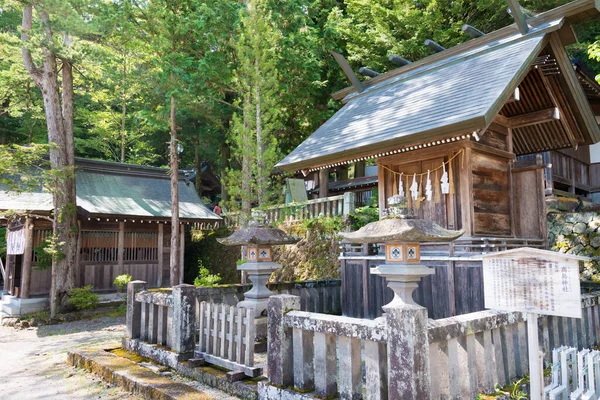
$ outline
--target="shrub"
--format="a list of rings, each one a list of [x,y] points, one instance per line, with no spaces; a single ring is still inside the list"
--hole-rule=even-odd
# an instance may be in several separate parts
[[[69,291],[69,301],[77,310],[81,310],[90,309],[96,308],[99,302],[99,298],[97,294],[92,292],[93,285],[89,285],[79,288],[74,288]]]
[[[128,274],[124,274],[117,276],[114,280],[113,284],[121,291],[126,288],[128,283],[132,280],[132,276]]]
[[[202,286],[207,287],[214,286],[219,283],[222,279],[219,274],[210,274],[210,272],[207,268],[203,267],[202,262],[199,262],[199,272],[197,277],[195,278],[194,283],[195,286]]]

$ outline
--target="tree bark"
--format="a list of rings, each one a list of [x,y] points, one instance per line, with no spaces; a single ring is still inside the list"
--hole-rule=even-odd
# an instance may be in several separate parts
[[[253,147],[251,138],[250,129],[248,121],[249,116],[247,111],[249,108],[250,101],[249,96],[246,95],[243,119],[243,136],[242,141],[243,145],[242,168],[242,181],[241,185],[242,189],[242,225],[246,226],[250,219],[251,214],[252,185],[252,177],[251,154],[250,149]]]
[[[126,146],[127,142],[126,135],[126,78],[127,74],[126,65],[126,57],[124,54],[123,65],[123,76],[122,102],[121,125],[121,150],[120,159],[121,163],[125,163]]]
[[[256,124],[256,148],[257,170],[256,178],[257,182],[257,199],[259,208],[264,206],[266,201],[265,168],[263,159],[264,147],[262,133],[261,97],[260,88],[260,74],[258,60],[257,58],[255,61],[255,102]]]
[[[200,144],[200,134],[198,133],[195,138],[194,145],[194,155],[196,175],[195,183],[195,187],[196,191],[201,198],[202,196],[202,190],[201,167],[201,163],[199,150]]]
[[[179,268],[183,267],[180,263],[179,250],[180,246],[179,221],[178,165],[177,141],[176,122],[176,101],[174,95],[171,95],[170,126],[171,139],[170,150],[171,178],[171,201],[172,205],[171,209],[172,213],[171,224],[171,241],[170,264],[170,284],[173,286],[180,284],[180,277]]]
[[[31,5],[26,5],[23,10],[22,27],[23,56],[24,64],[31,77],[42,93],[48,132],[50,167],[58,173],[56,182],[52,182],[54,211],[53,232],[57,243],[64,243],[58,247],[64,257],[54,257],[52,265],[51,304],[51,316],[55,317],[59,306],[66,303],[68,292],[74,285],[75,269],[75,260],[78,230],[77,225],[74,165],[73,110],[73,86],[72,66],[69,61],[63,60],[62,76],[63,80],[61,100],[58,74],[57,55],[42,44],[42,67],[36,66],[27,45],[29,41],[28,33],[32,26],[33,9]],[[49,15],[41,8],[38,13],[45,37],[45,43],[52,43],[52,32]]]

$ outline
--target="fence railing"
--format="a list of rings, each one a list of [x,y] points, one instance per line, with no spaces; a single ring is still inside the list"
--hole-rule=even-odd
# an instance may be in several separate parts
[[[289,294],[301,297],[301,310],[318,313],[335,314],[341,314],[341,281],[334,279],[332,280],[312,280],[297,282],[280,282],[267,284],[267,287],[273,292],[277,294]],[[250,284],[233,284],[231,285],[222,285],[214,287],[200,287],[196,288],[196,296],[198,303],[205,301],[213,303],[223,303],[232,306],[245,299],[243,293],[249,290],[253,286]]]
[[[398,314],[387,311],[383,318],[371,321],[357,318],[335,317],[299,311],[299,298],[292,296],[272,296],[269,303],[269,379],[273,387],[292,387],[299,392],[314,391],[317,395],[326,397],[339,394],[340,398],[362,398],[365,391],[369,399],[385,399],[397,376],[403,376],[402,365],[398,360],[412,346],[401,347],[412,341],[410,332],[398,331]],[[493,393],[497,384],[503,386],[528,373],[527,329],[525,315],[521,313],[487,310],[444,319],[428,321],[427,332],[429,347],[424,353],[427,374],[431,377],[430,387],[432,399],[445,398],[474,398],[480,393]],[[582,319],[547,316],[538,318],[538,336],[547,362],[551,361],[551,349],[565,345],[580,349],[598,345],[600,338],[600,292],[582,295]],[[362,359],[365,363],[366,376],[362,374]],[[396,377],[392,379],[392,369]]]
[[[277,221],[293,221],[314,218],[320,216],[338,216],[347,215],[355,211],[356,194],[352,192],[348,192],[341,195],[310,200],[304,202],[290,203],[266,208],[261,211],[266,212],[266,218],[269,223],[273,223]],[[224,215],[226,225],[232,227],[240,226],[242,215],[240,212],[230,212]]]
[[[248,377],[258,377],[262,372],[262,368],[254,367],[254,347],[256,336],[255,315],[253,309],[240,308],[223,304],[215,304],[201,301],[197,318],[197,323],[199,330],[198,344],[195,356],[211,364],[217,365],[230,370],[241,371]]]

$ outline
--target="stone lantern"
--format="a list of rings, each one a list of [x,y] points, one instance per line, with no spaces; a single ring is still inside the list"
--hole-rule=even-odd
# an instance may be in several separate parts
[[[385,243],[386,255],[386,263],[372,268],[370,273],[385,277],[390,288],[395,292],[395,298],[386,306],[395,306],[403,304],[409,304],[416,305],[412,297],[412,292],[416,289],[421,278],[434,273],[434,269],[423,266],[420,262],[420,243],[437,242],[450,242],[462,235],[465,231],[455,231],[447,230],[431,221],[416,217],[412,215],[412,209],[406,208],[406,198],[395,195],[388,199],[389,209],[384,210],[384,218],[378,221],[370,223],[355,232],[339,234],[347,241],[354,243]]]
[[[221,244],[229,246],[247,246],[246,255],[247,261],[236,268],[248,274],[248,278],[253,284],[252,288],[244,294],[245,300],[239,303],[237,307],[253,308],[258,319],[266,309],[269,296],[273,295],[266,285],[272,273],[283,266],[272,261],[272,246],[277,245],[296,244],[300,239],[288,235],[282,230],[266,226],[262,215],[253,213],[253,218],[248,227],[240,229],[228,237],[218,240]]]

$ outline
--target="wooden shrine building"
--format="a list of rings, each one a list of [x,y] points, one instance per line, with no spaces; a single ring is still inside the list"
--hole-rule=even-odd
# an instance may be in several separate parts
[[[76,181],[79,234],[76,279],[79,286],[92,285],[95,291],[105,291],[116,290],[112,282],[116,276],[127,273],[135,280],[144,280],[154,287],[169,285],[169,264],[171,221],[170,178],[166,169],[83,159],[76,159]],[[51,270],[36,270],[37,257],[36,250],[52,232],[51,220],[43,218],[52,212],[52,196],[48,193],[20,193],[0,192],[0,210],[14,210],[23,215],[20,223],[25,229],[25,249],[22,255],[7,256],[4,278],[4,290],[14,297],[25,299],[34,296],[47,296],[50,288]],[[180,174],[179,192],[180,226],[176,227],[182,236],[180,253],[182,266],[184,253],[183,239],[185,226],[191,224],[204,227],[215,227],[222,219],[213,213],[202,203],[192,184],[185,182],[183,174]],[[19,228],[12,226],[8,229]]]
[[[430,248],[429,266],[436,267],[436,275],[423,280],[418,297],[429,308],[430,316],[437,318],[483,309],[483,290],[480,260],[476,253],[521,246],[546,247],[546,212],[544,198],[544,164],[539,157],[523,162],[516,162],[517,156],[594,144],[600,140],[600,128],[564,47],[577,41],[571,24],[600,15],[593,0],[579,0],[528,19],[485,35],[361,82],[341,56],[335,55],[354,85],[332,95],[346,105],[277,165],[284,170],[310,172],[373,158],[378,166],[379,209],[388,208],[387,199],[403,190],[416,215],[432,220],[448,229],[464,229],[466,233],[453,247]],[[343,285],[351,289],[341,301],[358,305],[358,309],[343,312],[352,316],[377,316],[384,286],[367,271],[372,263],[342,258]],[[441,181],[444,172],[448,172],[448,187],[443,191]]]

